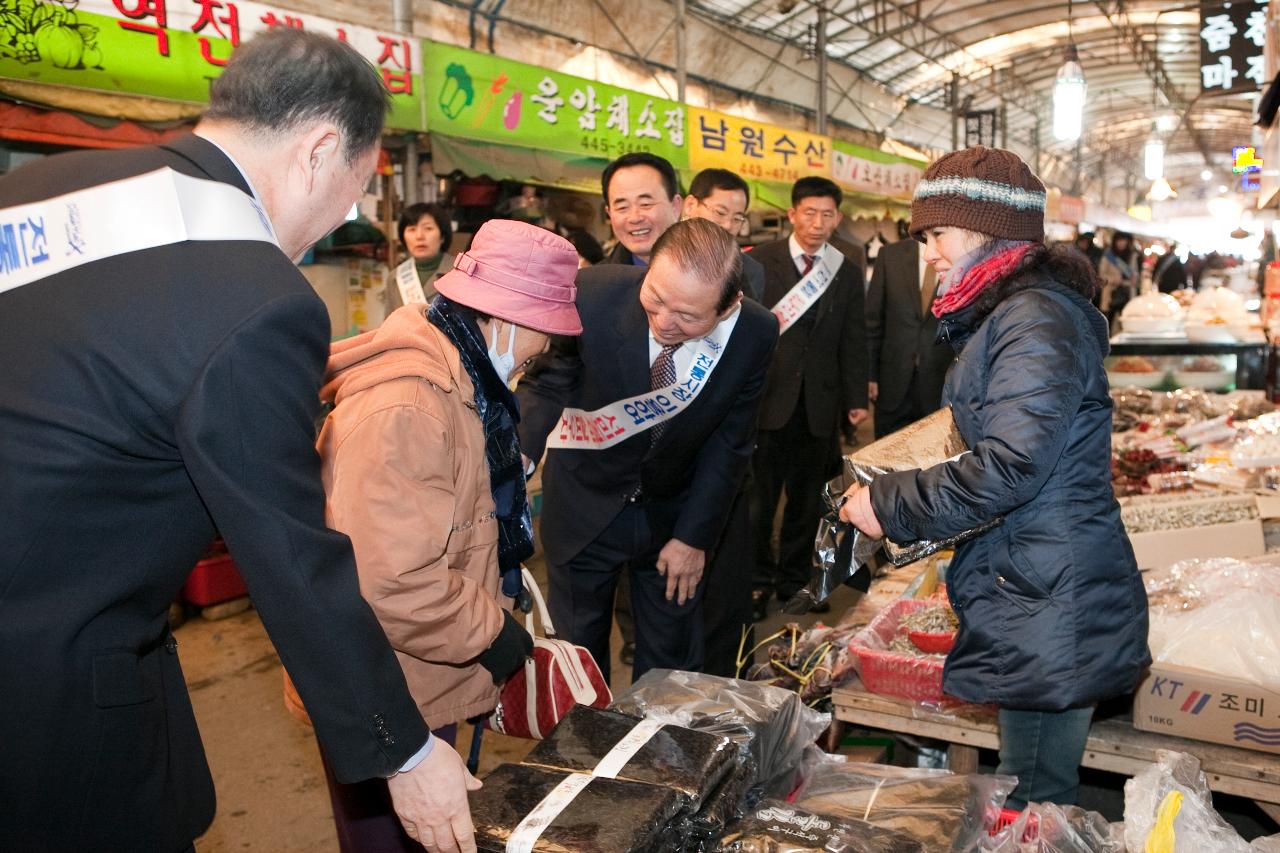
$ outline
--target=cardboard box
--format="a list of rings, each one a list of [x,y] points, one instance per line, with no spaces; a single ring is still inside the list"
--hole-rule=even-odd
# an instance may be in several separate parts
[[[1137,729],[1276,754],[1280,754],[1280,683],[1269,689],[1240,680],[1186,667],[1156,663],[1135,694],[1133,721]]]
[[[1266,552],[1261,519],[1250,519],[1224,524],[1129,534],[1139,569],[1144,570],[1165,567],[1181,560],[1202,558],[1225,557],[1243,558],[1259,556]]]

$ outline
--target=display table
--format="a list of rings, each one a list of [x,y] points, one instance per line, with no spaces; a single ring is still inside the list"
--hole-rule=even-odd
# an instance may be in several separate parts
[[[1155,762],[1157,750],[1166,749],[1192,754],[1200,760],[1211,790],[1253,799],[1274,820],[1280,823],[1280,756],[1135,730],[1127,719],[1107,719],[1094,722],[1081,766],[1133,776]],[[856,684],[832,690],[835,718],[850,724],[887,731],[926,737],[949,742],[949,765],[954,772],[976,772],[978,765],[978,748],[999,749],[999,733],[995,715],[977,709],[956,715],[931,712],[916,703],[873,694]]]
[[[1264,341],[1228,343],[1195,343],[1182,339],[1141,338],[1120,334],[1111,339],[1110,356],[1174,356],[1235,355],[1237,359],[1237,372],[1236,387],[1240,389],[1261,389],[1265,387],[1266,345]]]

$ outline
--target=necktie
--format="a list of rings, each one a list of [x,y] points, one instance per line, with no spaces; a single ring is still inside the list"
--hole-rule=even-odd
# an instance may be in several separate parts
[[[816,256],[807,254],[802,254],[802,258],[804,265],[803,271],[801,274],[802,277],[809,274],[813,268],[816,260]]]
[[[922,314],[928,314],[937,289],[937,277],[935,269],[931,264],[927,264],[923,275],[921,291],[921,304]]]
[[[674,362],[674,353],[682,344],[673,345],[664,345],[651,367],[650,375],[651,381],[651,390],[656,391],[676,383],[676,374]],[[669,422],[661,422],[650,428],[651,444],[657,442],[664,433]]]

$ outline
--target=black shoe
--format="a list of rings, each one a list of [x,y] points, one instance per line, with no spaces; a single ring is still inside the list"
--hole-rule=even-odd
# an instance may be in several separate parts
[[[771,595],[770,590],[753,590],[752,597],[753,621],[757,622],[762,621],[768,617],[768,605]]]
[[[809,611],[810,613],[819,614],[825,614],[831,612],[831,606],[828,600],[822,602],[816,603],[810,606]]]
[[[621,663],[628,666],[633,666],[635,658],[635,643],[624,643],[621,648],[619,654],[619,658]]]

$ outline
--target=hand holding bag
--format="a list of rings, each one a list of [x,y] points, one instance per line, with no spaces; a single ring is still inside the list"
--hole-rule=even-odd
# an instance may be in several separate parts
[[[598,665],[587,649],[562,640],[554,639],[555,632],[539,587],[527,568],[522,568],[524,583],[533,599],[534,607],[526,616],[526,628],[534,639],[534,653],[501,689],[498,705],[490,719],[490,727],[502,734],[540,740],[577,704],[603,709],[612,702],[612,696]],[[545,636],[539,636],[534,627],[533,609],[537,611]]]

